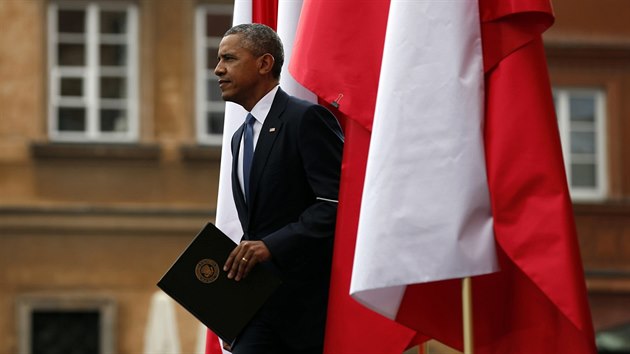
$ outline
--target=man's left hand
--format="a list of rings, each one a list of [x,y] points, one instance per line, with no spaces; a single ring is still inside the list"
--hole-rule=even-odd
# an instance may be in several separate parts
[[[223,268],[224,271],[228,272],[228,278],[231,279],[233,278],[237,281],[239,281],[247,276],[253,267],[258,263],[266,261],[271,258],[271,253],[265,244],[261,241],[242,241],[230,254]]]

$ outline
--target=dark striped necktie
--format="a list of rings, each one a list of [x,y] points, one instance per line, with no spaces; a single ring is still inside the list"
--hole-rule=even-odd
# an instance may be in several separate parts
[[[253,136],[253,130],[254,124],[256,120],[250,112],[246,117],[244,133],[243,160],[243,176],[244,190],[246,201],[249,202],[249,196],[250,174],[251,166],[253,158],[254,149]]]

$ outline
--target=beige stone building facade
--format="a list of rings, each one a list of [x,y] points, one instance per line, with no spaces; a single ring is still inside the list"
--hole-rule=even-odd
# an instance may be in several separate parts
[[[565,165],[568,165],[577,226],[595,328],[598,333],[598,344],[613,353],[630,353],[630,145],[627,141],[630,134],[630,26],[629,20],[630,3],[611,0],[596,1],[588,0],[554,0],[553,4],[557,22],[544,36],[551,79],[554,90],[565,154]]]
[[[232,2],[197,0],[0,0],[0,353],[27,353],[47,344],[46,334],[62,333],[81,336],[94,332],[101,339],[81,344],[86,348],[96,345],[102,353],[136,354],[142,352],[151,299],[160,276],[206,221],[213,221],[216,206],[223,107],[212,75],[218,38],[231,24]],[[544,36],[569,176],[595,327],[617,333],[630,326],[630,145],[623,142],[630,134],[630,3],[613,0],[553,0],[557,22]],[[182,352],[191,354],[196,350],[199,326],[195,319],[177,306],[176,313]]]
[[[79,323],[90,323],[89,319],[61,316],[65,313],[97,311],[101,352],[134,354],[142,353],[151,297],[159,278],[205,222],[214,220],[217,193],[220,145],[216,144],[217,128],[211,127],[212,119],[222,108],[215,108],[216,92],[206,89],[208,97],[200,105],[196,98],[197,86],[211,85],[204,80],[216,54],[216,40],[231,24],[232,4],[192,0],[87,1],[0,0],[0,353],[19,353],[48,343],[43,334],[58,334],[55,321],[68,333]],[[182,352],[193,353],[198,340],[198,323],[177,305],[178,328]]]

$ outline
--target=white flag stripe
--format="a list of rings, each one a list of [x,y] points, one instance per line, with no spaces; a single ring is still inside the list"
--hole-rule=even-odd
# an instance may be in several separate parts
[[[218,195],[216,215],[216,226],[234,241],[238,243],[243,235],[243,231],[239,221],[232,193],[231,176],[232,163],[231,144],[231,139],[234,133],[243,122],[247,112],[240,106],[227,101],[225,110],[221,157]]]
[[[253,15],[253,9],[252,0],[234,0],[234,7],[233,20],[232,24],[235,25],[247,23],[251,23]]]
[[[390,9],[361,209],[350,294],[369,307],[394,317],[405,285],[489,273],[497,270],[483,146],[483,71],[478,6],[476,1],[465,0],[439,1],[405,1],[393,0]],[[369,290],[397,287],[374,292]]]
[[[218,194],[215,224],[220,229],[235,242],[239,242],[243,234],[243,231],[239,221],[232,193],[231,176],[232,155],[231,154],[231,139],[234,133],[243,122],[247,113],[241,106],[227,101],[225,109],[221,156]],[[235,25],[252,22],[252,4],[251,0],[236,0],[234,6],[233,25]]]
[[[293,78],[288,69],[300,15],[303,1],[299,0],[280,0],[278,4],[278,13],[277,32],[283,43],[285,56],[283,68],[281,76],[280,84],[284,91],[292,95],[311,102],[317,102],[317,96],[313,93],[301,85]]]

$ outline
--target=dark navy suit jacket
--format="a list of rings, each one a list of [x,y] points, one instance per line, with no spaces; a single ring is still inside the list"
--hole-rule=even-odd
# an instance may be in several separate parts
[[[271,268],[279,274],[283,283],[261,311],[281,337],[296,346],[310,346],[323,341],[336,215],[339,183],[343,145],[343,133],[336,118],[324,107],[292,97],[279,89],[264,123],[256,145],[250,175],[250,202],[246,203],[236,174],[239,148],[244,126],[240,127],[234,134],[231,145],[233,157],[232,182],[235,203],[246,240],[262,240],[271,252],[273,261],[257,265]]]

